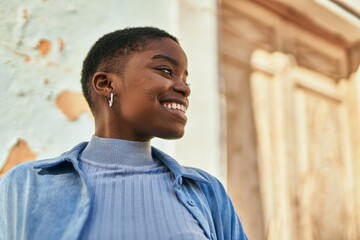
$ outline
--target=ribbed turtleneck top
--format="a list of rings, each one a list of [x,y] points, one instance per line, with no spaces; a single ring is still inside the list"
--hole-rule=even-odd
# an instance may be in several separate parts
[[[167,239],[189,240],[196,239],[206,239],[205,235],[195,219],[181,203],[177,198],[172,186],[174,179],[173,174],[159,161],[152,156],[150,142],[137,142],[114,139],[110,139],[93,136],[91,140],[80,156],[79,165],[87,180],[92,194],[93,204],[88,220],[82,232],[81,239],[103,239],[107,240],[114,239],[124,239],[128,240],[139,239],[154,239],[158,240]]]

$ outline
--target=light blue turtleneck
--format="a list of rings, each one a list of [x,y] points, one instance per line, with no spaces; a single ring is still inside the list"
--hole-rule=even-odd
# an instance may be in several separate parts
[[[93,206],[88,220],[83,230],[81,239],[124,239],[128,240],[137,239],[177,239],[181,240],[200,239],[207,239],[197,222],[177,198],[172,186],[174,180],[171,172],[159,161],[152,158],[150,142],[137,142],[114,139],[106,139],[93,136],[80,158],[80,167],[86,177],[93,195]]]

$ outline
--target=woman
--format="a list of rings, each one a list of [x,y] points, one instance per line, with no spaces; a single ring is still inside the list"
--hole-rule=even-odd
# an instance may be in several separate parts
[[[203,171],[180,166],[174,159],[151,146],[150,141],[153,137],[176,139],[182,137],[187,120],[186,113],[190,91],[187,81],[187,58],[175,37],[160,29],[149,27],[122,29],[108,34],[99,39],[91,49],[84,61],[81,81],[84,95],[89,104],[95,119],[95,133],[90,142],[81,143],[69,151],[56,158],[22,164],[9,171],[0,181],[0,239],[195,239],[247,239],[231,202],[219,181]]]

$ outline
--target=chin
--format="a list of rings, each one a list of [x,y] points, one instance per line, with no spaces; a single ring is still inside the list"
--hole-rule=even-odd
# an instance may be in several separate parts
[[[157,136],[160,138],[167,139],[171,140],[178,139],[182,138],[184,135],[184,130],[182,129],[181,131],[173,132],[165,134],[161,135],[163,136]]]

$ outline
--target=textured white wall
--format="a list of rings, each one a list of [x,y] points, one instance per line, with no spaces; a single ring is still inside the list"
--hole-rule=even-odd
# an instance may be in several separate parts
[[[182,161],[185,164],[205,169],[209,172],[219,177],[225,184],[225,159],[221,159],[221,152],[222,144],[220,136],[220,123],[219,78],[218,48],[217,9],[217,0],[205,0],[201,1],[185,0],[180,2],[180,11],[179,18],[180,28],[179,33],[182,44],[189,57],[189,72],[192,94],[190,98],[189,121],[186,134],[184,138],[178,141],[176,150],[176,154]]]
[[[0,169],[5,163],[11,150],[19,139],[23,139],[38,158],[55,156],[81,141],[88,140],[93,132],[92,118],[88,113],[84,113],[74,120],[70,120],[56,104],[57,99],[67,91],[80,95],[81,89],[79,81],[82,61],[92,44],[105,33],[128,26],[140,26],[149,25],[163,28],[178,37],[188,56],[189,62],[189,80],[192,90],[188,124],[185,137],[177,141],[165,141],[156,139],[152,142],[184,164],[201,168],[221,178],[220,139],[220,125],[218,87],[218,69],[216,0],[109,0],[105,1],[67,0],[60,1],[48,0],[31,0],[25,1],[1,0],[0,17],[0,86],[2,90],[0,109]]]

